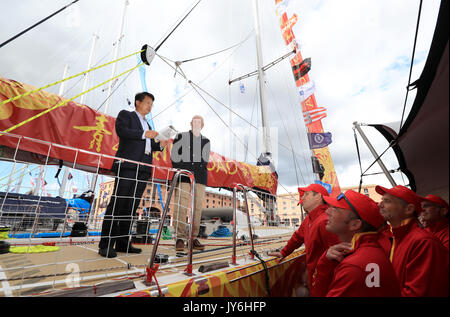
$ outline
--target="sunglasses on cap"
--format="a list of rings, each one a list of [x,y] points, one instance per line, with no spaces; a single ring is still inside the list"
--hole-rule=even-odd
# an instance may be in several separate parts
[[[345,193],[341,193],[341,194],[337,196],[337,199],[338,201],[342,199],[343,197],[352,210],[356,215],[359,219],[362,219],[354,207],[347,198],[344,194]]]

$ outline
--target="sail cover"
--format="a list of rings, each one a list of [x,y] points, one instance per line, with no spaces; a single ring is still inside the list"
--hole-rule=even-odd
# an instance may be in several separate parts
[[[434,194],[440,196],[448,201],[449,197],[449,72],[449,15],[448,1],[441,1],[441,5],[433,38],[427,59],[421,75],[417,81],[412,84],[417,90],[417,94],[408,117],[398,133],[398,142],[393,148],[398,159],[401,171],[408,176],[410,187],[420,195]],[[372,125],[383,134],[389,142],[397,137],[397,132],[386,125]]]
[[[115,118],[94,110],[87,106],[72,101],[41,116],[33,119],[36,114],[51,108],[65,100],[59,96],[41,90],[28,96],[0,105],[0,131],[4,131],[16,127],[7,134],[0,132],[0,155],[0,159],[7,160],[15,159],[19,161],[41,164],[56,165],[64,165],[87,171],[111,175],[110,169],[118,146],[119,139],[115,130]],[[208,186],[212,187],[231,188],[237,183],[276,195],[278,184],[276,174],[267,166],[256,166],[229,159],[217,153],[211,152],[208,167]],[[23,94],[36,88],[27,84],[0,77],[0,102]],[[171,141],[164,151],[154,153],[153,162],[155,166],[155,178],[163,180],[172,178],[173,173],[167,174],[167,168],[172,168],[170,157]],[[17,127],[22,122],[26,123]]]
[[[324,131],[321,120],[326,117],[326,109],[323,107],[318,107],[315,97],[313,89],[309,89],[307,94],[305,94],[305,87],[312,87],[313,83],[310,81],[308,73],[311,68],[311,58],[303,59],[292,28],[298,20],[296,13],[288,13],[289,9],[288,0],[275,0],[276,12],[280,20],[281,32],[286,45],[291,45],[296,50],[296,54],[291,60],[291,64],[294,77],[297,86],[302,100],[301,105],[304,120],[309,134],[318,133],[324,133]],[[314,154],[312,161],[317,163],[318,166],[322,166],[320,172],[317,172],[321,181],[315,181],[325,186],[330,192],[330,194],[337,196],[340,192],[340,188],[332,159],[327,145],[319,148],[311,148]]]

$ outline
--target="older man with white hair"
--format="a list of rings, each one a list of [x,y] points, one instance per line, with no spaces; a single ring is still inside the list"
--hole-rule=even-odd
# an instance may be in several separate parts
[[[196,250],[204,250],[204,245],[196,238],[199,234],[201,215],[205,190],[207,183],[207,165],[209,161],[210,149],[210,140],[201,134],[201,130],[204,126],[204,119],[199,115],[195,115],[190,122],[191,130],[177,134],[175,138],[171,152],[172,167],[180,169],[191,171],[195,177],[194,198],[194,204],[193,235],[193,248]],[[187,234],[186,215],[188,209],[190,189],[191,191],[190,179],[182,174],[175,193],[175,199],[180,199],[174,211],[174,222],[176,230],[176,242],[175,247],[176,251],[183,251],[185,246],[185,242],[188,238]]]

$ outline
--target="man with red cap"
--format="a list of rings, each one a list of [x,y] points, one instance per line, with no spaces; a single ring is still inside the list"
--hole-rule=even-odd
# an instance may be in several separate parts
[[[305,244],[307,275],[308,273],[308,286],[310,295],[314,297],[314,291],[311,282],[311,276],[315,269],[316,263],[325,250],[341,241],[335,234],[331,233],[326,230],[327,216],[325,213],[327,206],[324,202],[323,198],[329,196],[328,192],[322,185],[316,184],[312,184],[304,188],[300,187],[298,189],[300,197],[300,201],[307,215],[296,232],[292,236],[285,247],[279,252],[269,252],[267,255],[276,256],[282,259],[290,254],[296,249]]]
[[[379,205],[381,213],[390,225],[390,230],[383,231],[385,239],[391,239],[390,258],[400,284],[402,296],[407,297],[433,297],[448,296],[449,292],[448,273],[448,252],[438,239],[420,227],[417,218],[422,211],[421,206],[422,198],[410,189],[400,184],[390,189],[380,186],[376,186],[376,192],[383,196]]]
[[[449,250],[449,226],[448,211],[449,207],[448,203],[438,196],[430,194],[423,198],[422,205],[421,204],[422,210],[421,216],[425,225],[425,229],[431,233],[440,240],[443,245]]]
[[[385,222],[379,211],[378,205],[370,198],[353,190],[349,190],[335,198],[331,197],[323,197],[329,207],[326,212],[328,216],[327,230],[336,234],[342,242],[329,248],[319,259],[313,278],[313,283],[318,296],[337,297],[401,297],[399,285],[392,265],[384,250],[378,243],[378,230]]]

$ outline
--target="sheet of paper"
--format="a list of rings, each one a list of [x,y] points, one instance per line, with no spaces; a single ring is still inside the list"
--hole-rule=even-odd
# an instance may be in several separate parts
[[[167,140],[175,137],[178,132],[172,125],[170,125],[160,130],[158,136],[155,137],[155,140],[159,141],[163,140]]]

